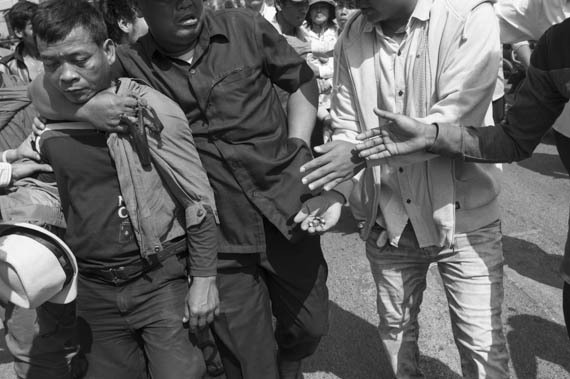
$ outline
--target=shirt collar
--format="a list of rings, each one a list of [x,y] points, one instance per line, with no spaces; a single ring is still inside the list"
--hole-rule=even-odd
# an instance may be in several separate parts
[[[19,43],[18,43],[14,51],[14,58],[18,63],[19,64],[25,65],[24,56],[23,57],[24,44],[25,43],[21,42]]]
[[[408,29],[413,19],[416,19],[423,22],[429,21],[431,10],[433,0],[418,0],[410,18],[408,22]],[[376,25],[369,22],[366,22],[363,29],[364,32],[371,32],[377,30]]]
[[[198,46],[203,49],[205,49],[213,38],[218,37],[224,38],[225,40],[229,41],[229,36],[217,20],[214,14],[215,11],[208,9],[204,9],[204,20],[201,32],[198,38]],[[150,32],[139,39],[139,42],[142,46],[145,53],[149,59],[151,59],[156,56],[168,56],[161,51]]]

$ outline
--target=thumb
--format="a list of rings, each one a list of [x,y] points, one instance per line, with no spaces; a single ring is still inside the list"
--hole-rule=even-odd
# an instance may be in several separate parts
[[[400,115],[390,112],[376,108],[375,107],[374,112],[378,117],[385,119],[389,121],[397,121],[397,120]]]
[[[300,223],[307,218],[309,214],[308,212],[308,208],[305,206],[303,206],[301,210],[297,213],[293,221],[296,223]]]
[[[335,147],[336,143],[336,141],[332,141],[325,144],[314,147],[314,151],[315,151],[318,153],[324,154],[330,151]]]
[[[53,172],[53,168],[50,165],[46,164],[43,164],[39,165],[38,169],[43,172]]]
[[[189,321],[190,315],[188,301],[188,297],[186,303],[185,301],[184,311],[184,315],[182,321],[184,323],[190,322]]]

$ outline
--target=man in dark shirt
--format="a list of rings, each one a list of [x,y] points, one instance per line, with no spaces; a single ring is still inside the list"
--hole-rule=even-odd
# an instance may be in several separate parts
[[[151,31],[130,48],[118,49],[118,73],[143,79],[178,103],[186,113],[199,153],[212,185],[219,214],[221,230],[217,280],[220,293],[220,315],[213,325],[228,378],[296,378],[300,376],[302,359],[312,354],[328,327],[328,292],[326,286],[327,267],[320,246],[319,237],[307,235],[294,222],[295,215],[304,206],[313,216],[318,210],[328,225],[337,221],[329,218],[328,203],[334,200],[345,201],[339,193],[331,192],[304,203],[312,195],[300,181],[299,167],[312,158],[308,143],[316,116],[317,87],[311,70],[269,23],[259,15],[246,10],[230,9],[215,12],[204,10],[202,0],[160,1],[141,0],[139,5]],[[54,109],[80,119],[102,119],[101,127],[118,123],[118,113],[129,107],[129,101],[109,96],[97,96],[78,110],[52,92],[49,101],[42,105],[41,112],[48,115]],[[288,117],[284,115],[273,84],[291,93],[288,103]],[[45,92],[42,83],[36,82],[35,91]],[[272,312],[276,319],[276,331],[272,327]],[[274,351],[276,341],[278,348],[277,358]]]
[[[148,114],[141,111],[164,129],[148,136],[148,143],[156,154],[152,163],[142,168],[144,160],[138,158],[139,146],[133,148],[126,136],[104,135],[87,123],[52,123],[36,143],[46,161],[53,167],[67,224],[65,239],[77,258],[80,272],[77,303],[82,349],[89,361],[88,378],[114,377],[119,378],[200,378],[205,374],[201,351],[190,340],[182,319],[187,311],[191,327],[202,326],[212,321],[218,302],[215,283],[217,232],[212,192],[190,138],[183,144],[177,144],[183,137],[180,121],[187,125],[182,111],[171,100],[151,89],[123,79],[112,84],[110,73],[115,57],[114,44],[107,36],[103,18],[88,2],[75,0],[52,0],[41,4],[33,20],[39,53],[45,67],[46,79],[58,93],[74,104],[82,104],[102,90],[125,91],[156,108]],[[176,175],[182,165],[193,183],[188,185]],[[186,149],[184,156],[175,161],[171,159],[173,147]]]

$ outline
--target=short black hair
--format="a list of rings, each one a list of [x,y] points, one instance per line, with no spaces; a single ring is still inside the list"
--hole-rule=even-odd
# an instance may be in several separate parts
[[[81,27],[88,31],[91,37],[96,44],[101,46],[108,37],[107,30],[103,16],[95,7],[85,0],[50,0],[40,4],[32,19],[32,25],[34,32],[35,38],[50,43],[58,42],[64,39],[77,27]]]
[[[118,21],[122,19],[133,24],[135,23],[137,18],[136,5],[136,0],[101,0],[99,3],[99,9],[103,15],[108,32],[109,37],[118,44],[126,33],[121,30],[118,25]]]
[[[14,31],[21,31],[25,29],[27,23],[31,21],[38,7],[38,5],[29,1],[20,1],[13,6],[6,12],[5,16],[6,20],[10,26]]]

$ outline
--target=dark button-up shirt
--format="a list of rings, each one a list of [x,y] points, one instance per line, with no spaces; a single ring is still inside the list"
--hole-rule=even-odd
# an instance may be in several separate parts
[[[219,214],[221,229],[220,252],[251,253],[263,251],[265,247],[263,217],[268,218],[288,239],[295,236],[292,219],[310,193],[302,183],[299,171],[300,166],[312,158],[310,148],[300,139],[288,139],[287,120],[273,85],[292,93],[313,77],[312,71],[270,24],[258,14],[242,9],[229,9],[216,12],[206,11],[204,23],[191,64],[162,54],[149,33],[133,46],[118,49],[118,71],[125,75],[142,79],[177,102],[186,114],[201,159],[212,185]]]

